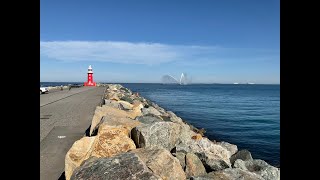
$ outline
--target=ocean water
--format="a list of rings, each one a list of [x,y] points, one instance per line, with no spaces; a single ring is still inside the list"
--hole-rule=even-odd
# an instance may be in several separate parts
[[[130,84],[123,83],[121,84],[135,92],[139,92],[141,96],[151,100],[167,110],[172,111],[184,120],[192,124],[196,127],[207,129],[205,134],[210,140],[225,141],[237,145],[239,149],[248,149],[251,153],[254,159],[262,159],[271,164],[276,166],[280,166],[280,85],[251,85],[242,84],[235,85],[217,84],[175,85],[153,84]]]

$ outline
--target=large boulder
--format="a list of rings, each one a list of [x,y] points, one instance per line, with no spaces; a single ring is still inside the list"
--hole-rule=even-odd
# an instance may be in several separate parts
[[[148,124],[142,124],[132,129],[131,134],[131,136],[135,143],[138,149],[139,148],[143,148],[162,147],[170,151],[175,147],[178,142],[181,130],[181,126],[179,124],[171,122],[154,122],[156,123]]]
[[[111,100],[105,99],[105,105],[108,106],[115,108],[117,108],[123,110],[132,110],[133,106],[133,105],[125,101],[120,100],[118,101]]]
[[[139,121],[133,120],[129,118],[123,117],[104,116],[103,116],[101,121],[100,122],[95,128],[92,135],[96,135],[98,131],[99,128],[102,124],[112,126],[122,126],[126,128],[130,131],[131,131],[131,129],[141,124]]]
[[[280,180],[280,169],[277,168],[270,165],[264,161],[262,160],[257,159],[255,160],[244,161],[240,159],[237,159],[234,164],[234,167],[237,168],[254,173],[261,176],[262,177],[266,180]]]
[[[109,106],[114,108],[118,108],[119,110],[119,103],[116,102],[118,101],[106,99],[104,101],[104,105]]]
[[[100,157],[110,157],[118,154],[124,152],[126,152],[132,149],[135,149],[136,147],[134,143],[130,137],[129,139],[129,134],[130,130],[129,129],[122,126],[110,126],[106,124],[102,124],[99,128],[97,137],[96,138],[96,142],[92,151],[91,156]]]
[[[201,161],[195,154],[191,153],[187,153],[186,156],[186,171],[185,169],[186,175],[187,177],[196,176],[198,176],[206,174],[206,170]]]
[[[149,114],[158,115],[156,116],[161,116],[161,114],[158,110],[151,106],[147,108],[143,108],[141,109],[142,111],[143,116],[144,115]]]
[[[241,150],[239,151],[230,157],[230,160],[231,164],[235,164],[233,163],[238,159],[240,159],[244,161],[249,161],[253,160],[253,159],[250,152],[247,150]]]
[[[159,176],[163,179],[170,180],[185,180],[186,178],[185,174],[182,168],[178,159],[171,155],[171,153],[167,150],[163,148],[155,149],[149,149],[142,148],[130,151],[138,155],[150,170],[155,174]]]
[[[227,142],[221,141],[223,142],[216,142],[216,144],[220,145],[225,148],[229,151],[231,155],[236,154],[234,153],[238,152],[238,149],[236,145],[232,144],[231,144]]]
[[[119,102],[119,108],[123,110],[132,110],[133,109],[133,105],[126,101],[121,101],[123,100],[117,102]]]
[[[262,177],[256,174],[246,171],[236,168],[229,168],[219,171],[213,172],[200,176],[195,176],[189,179],[192,180],[239,180],[237,179],[246,180],[264,180]]]
[[[107,93],[106,99],[117,101],[121,100],[120,99],[116,93],[109,93],[108,95]]]
[[[219,144],[217,144],[211,141],[207,138],[203,137],[200,139],[194,138],[197,134],[194,132],[190,130],[186,131],[182,131],[181,135],[180,136],[179,142],[176,146],[176,151],[180,151],[188,153],[193,153],[197,155],[206,167],[211,169],[215,171],[220,170],[231,167],[231,164],[229,159],[231,156],[233,152],[231,152],[225,147]]]
[[[127,118],[134,119],[138,116],[142,116],[141,111],[142,106],[141,104],[134,107],[133,106],[133,110],[129,111],[124,111],[119,109],[104,105],[101,107],[97,107],[93,118],[92,121],[90,129],[90,133],[91,135],[93,131],[100,122],[103,116],[118,118]]]
[[[66,180],[69,180],[75,168],[81,165],[81,163],[90,157],[91,152],[93,148],[94,142],[96,137],[84,137],[79,140],[76,141],[72,146],[67,153],[65,157],[65,174]]]
[[[123,153],[113,157],[109,158],[102,158],[90,159],[84,162],[84,164],[77,168],[75,170],[71,178],[73,180],[78,180],[82,179],[91,180],[97,179],[102,180],[112,180],[133,179],[150,180],[148,179],[155,180],[160,180],[161,178],[150,171],[144,163],[136,154],[128,152],[129,153]]]
[[[162,121],[161,117],[151,114],[146,114],[148,115],[139,116],[135,118],[135,119],[144,124],[151,124],[157,122],[162,122],[163,120]]]

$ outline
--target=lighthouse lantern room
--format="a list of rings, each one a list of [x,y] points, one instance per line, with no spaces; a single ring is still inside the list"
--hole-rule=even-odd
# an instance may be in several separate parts
[[[93,73],[91,65],[89,65],[87,75],[87,82],[84,83],[84,86],[96,86],[96,82],[93,81]]]

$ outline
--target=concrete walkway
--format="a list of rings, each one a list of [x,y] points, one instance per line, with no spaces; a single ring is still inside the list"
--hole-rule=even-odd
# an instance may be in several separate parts
[[[85,132],[90,125],[96,107],[100,104],[105,88],[106,87],[82,87],[80,88],[76,88],[69,90],[59,91],[40,95],[40,178],[44,180],[57,180],[64,171],[64,160],[67,152],[75,141],[83,137]]]

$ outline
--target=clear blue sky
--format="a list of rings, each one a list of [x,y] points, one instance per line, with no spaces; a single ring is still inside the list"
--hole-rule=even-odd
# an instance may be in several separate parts
[[[40,81],[68,81],[81,82],[86,81],[86,73],[88,65],[92,65],[94,73],[94,79],[99,82],[161,82],[161,76],[168,74],[178,78],[182,72],[186,73],[194,83],[231,83],[236,82],[243,83],[247,82],[280,84],[280,0],[126,0],[66,0],[40,0]]]

